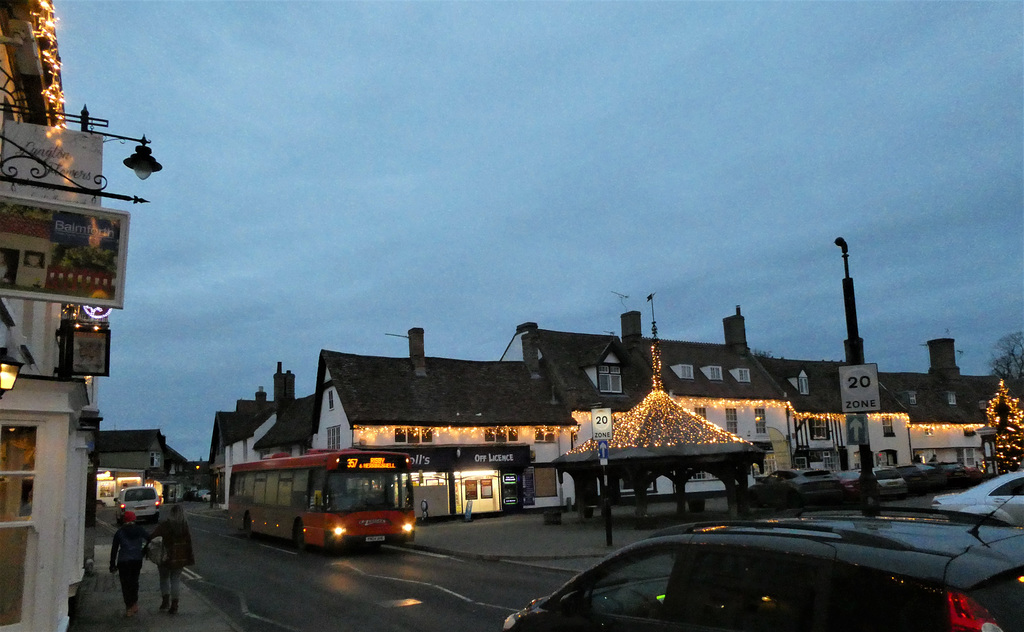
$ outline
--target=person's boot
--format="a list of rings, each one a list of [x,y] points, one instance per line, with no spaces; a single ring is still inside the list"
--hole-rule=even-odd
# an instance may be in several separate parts
[[[167,610],[170,605],[170,596],[166,594],[162,596],[162,601],[159,610]]]
[[[179,599],[173,599],[170,604],[168,612],[170,614],[176,614],[178,611]]]

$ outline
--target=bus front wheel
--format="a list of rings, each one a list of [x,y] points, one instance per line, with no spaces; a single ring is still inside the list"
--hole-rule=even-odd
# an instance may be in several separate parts
[[[293,527],[292,535],[292,539],[296,549],[300,551],[305,551],[306,545],[304,533],[304,528],[301,520],[296,520]]]

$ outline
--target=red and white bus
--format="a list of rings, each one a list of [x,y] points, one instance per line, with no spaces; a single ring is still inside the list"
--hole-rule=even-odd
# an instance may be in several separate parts
[[[347,544],[405,543],[414,540],[415,520],[410,458],[404,453],[349,449],[340,451],[314,451],[299,457],[283,456],[235,465],[230,476],[229,521],[250,536],[257,533],[292,539],[298,549],[310,544],[332,550]]]

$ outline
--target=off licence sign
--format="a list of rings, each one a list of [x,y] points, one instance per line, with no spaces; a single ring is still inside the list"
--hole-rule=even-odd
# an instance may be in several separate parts
[[[864,364],[839,367],[841,397],[843,413],[858,413],[876,411],[880,410],[879,393],[877,377],[877,364]]]

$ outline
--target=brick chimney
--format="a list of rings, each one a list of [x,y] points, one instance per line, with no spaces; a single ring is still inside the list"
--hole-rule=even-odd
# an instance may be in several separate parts
[[[267,403],[267,394],[262,386],[259,386],[257,391],[255,394],[255,400],[257,405],[261,407]],[[236,411],[238,408],[236,405]]]
[[[956,363],[955,341],[952,338],[933,339],[927,342],[929,350],[930,360],[929,374],[936,375],[944,379],[949,380],[960,378],[960,370]]]
[[[278,404],[284,404],[295,400],[295,377],[290,370],[282,374],[282,362],[277,362],[277,370],[274,376],[274,402]]]
[[[741,355],[747,355],[749,351],[746,338],[745,329],[745,322],[744,318],[741,314],[740,306],[737,304],[735,315],[724,318],[723,321],[725,344],[734,352]]]
[[[634,345],[640,341],[642,337],[642,326],[641,313],[638,311],[631,311],[622,314],[620,317],[621,329],[621,340],[628,346]]]
[[[524,363],[530,372],[532,379],[540,379],[541,377],[539,366],[539,350],[537,344],[537,324],[533,322],[528,322],[522,324],[517,327],[517,334],[520,334],[523,358]]]
[[[418,376],[426,376],[424,337],[424,329],[417,327],[408,329],[409,351],[415,373]]]

